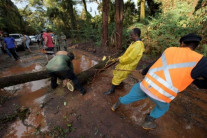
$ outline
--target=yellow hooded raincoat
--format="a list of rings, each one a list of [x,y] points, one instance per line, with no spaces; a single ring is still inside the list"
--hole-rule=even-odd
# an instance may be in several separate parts
[[[127,49],[125,53],[120,57],[119,58],[119,63],[115,68],[115,69],[128,70],[135,70],[142,56],[144,51],[145,51],[144,45],[142,41],[137,41],[132,43],[131,43],[129,47]],[[113,71],[113,75],[112,84],[115,85],[119,85],[123,80],[127,78],[127,76],[132,72],[128,71],[123,71],[115,70]]]

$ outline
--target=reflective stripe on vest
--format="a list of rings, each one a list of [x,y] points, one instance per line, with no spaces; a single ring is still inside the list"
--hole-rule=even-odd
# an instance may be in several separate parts
[[[196,62],[188,62],[184,63],[172,64],[168,65],[166,60],[165,53],[163,53],[162,57],[161,55],[162,64],[163,66],[158,68],[154,68],[149,70],[148,74],[151,76],[160,83],[167,88],[176,93],[180,92],[179,91],[178,88],[174,87],[173,85],[169,71],[169,69],[183,68],[188,67],[194,67],[196,64]],[[147,77],[146,76],[144,80],[151,86],[149,87],[153,87],[156,91],[165,96],[171,99],[172,101],[175,97],[174,96],[165,91],[157,85],[151,80]],[[164,72],[164,76],[165,74],[166,81],[154,73],[159,71],[163,70]]]

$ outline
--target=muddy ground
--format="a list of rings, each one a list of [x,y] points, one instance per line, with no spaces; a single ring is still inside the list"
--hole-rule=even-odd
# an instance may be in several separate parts
[[[83,97],[78,91],[70,92],[67,89],[60,86],[55,90],[50,90],[50,83],[49,79],[30,82],[23,84],[4,88],[0,90],[1,101],[0,102],[0,137],[85,137],[128,137],[132,138],[137,137],[195,137],[203,138],[207,136],[207,91],[198,89],[193,85],[177,96],[175,100],[171,103],[170,110],[161,118],[156,120],[158,127],[157,129],[150,131],[143,130],[141,126],[146,114],[150,112],[154,105],[149,99],[147,99],[128,105],[122,105],[115,113],[110,110],[111,105],[121,96],[125,95],[138,80],[141,80],[142,77],[135,73],[131,75],[125,80],[123,85],[117,89],[115,93],[109,96],[103,95],[104,91],[110,88],[114,65],[105,71],[95,76],[90,83],[84,85],[87,91],[87,92]],[[18,52],[22,61],[17,62],[5,55],[0,54],[0,71],[0,77],[8,76],[16,74],[20,74],[26,72],[33,72],[43,70],[46,63],[46,59],[39,49],[37,45],[33,44],[31,48],[34,52],[22,51]],[[104,54],[103,49],[92,47],[89,42],[88,44],[75,45],[71,47],[80,50],[73,50],[76,56],[74,63],[75,73],[77,74],[87,69],[96,64],[101,59]],[[152,61],[150,57],[143,56],[138,68],[142,68]],[[29,109],[23,119],[18,113],[24,109]],[[111,55],[115,52],[112,51],[104,55]]]

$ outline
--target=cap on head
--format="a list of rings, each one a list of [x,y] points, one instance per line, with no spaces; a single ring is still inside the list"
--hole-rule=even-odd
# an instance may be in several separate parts
[[[187,35],[186,35],[182,37],[181,36],[180,43],[185,42],[183,43],[188,42],[198,42],[199,43],[202,39],[202,37],[198,35],[191,33]]]

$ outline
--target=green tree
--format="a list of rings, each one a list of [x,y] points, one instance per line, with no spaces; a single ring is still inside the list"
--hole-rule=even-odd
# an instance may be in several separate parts
[[[18,32],[22,32],[24,31],[23,28],[25,27],[25,23],[17,8],[13,3],[11,0],[1,0],[0,5],[0,13],[1,17],[0,22],[1,29],[10,33]]]

